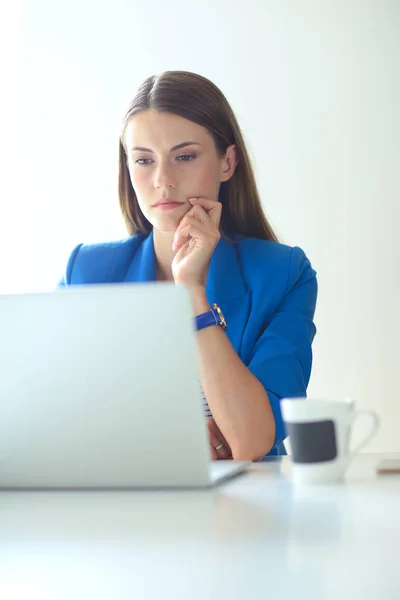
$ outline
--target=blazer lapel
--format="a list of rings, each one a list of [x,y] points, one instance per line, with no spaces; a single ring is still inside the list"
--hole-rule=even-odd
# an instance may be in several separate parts
[[[206,288],[207,298],[210,304],[217,303],[220,307],[226,319],[228,325],[226,333],[232,345],[239,355],[240,352],[243,336],[250,312],[250,291],[248,290],[244,280],[237,250],[234,243],[228,239],[221,238],[213,254],[210,264]]]
[[[127,282],[147,282],[156,280],[156,264],[153,240],[153,232],[151,232],[143,241],[139,246],[134,256],[126,274],[124,281]]]

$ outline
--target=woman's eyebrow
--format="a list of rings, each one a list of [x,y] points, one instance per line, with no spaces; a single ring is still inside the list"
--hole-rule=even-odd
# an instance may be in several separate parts
[[[187,146],[192,145],[200,145],[202,144],[195,142],[191,141],[187,141],[179,144],[171,148],[170,151],[172,152]],[[134,146],[136,147],[131,148],[131,151],[135,151],[148,152],[152,153],[154,152],[150,149],[145,147],[138,146]]]

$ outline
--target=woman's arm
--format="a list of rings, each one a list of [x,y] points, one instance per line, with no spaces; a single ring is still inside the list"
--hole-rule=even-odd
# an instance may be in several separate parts
[[[240,359],[223,330],[218,326],[204,328],[196,333],[201,383],[211,411],[216,422],[232,451],[232,455],[235,460],[256,460],[263,456],[272,448],[275,437],[275,422],[273,412],[265,388]],[[210,310],[204,286],[189,289],[195,316]]]
[[[266,327],[260,330],[246,365],[240,359],[223,330],[217,326],[208,327],[197,332],[197,337],[201,383],[216,424],[230,448],[235,459],[258,459],[285,438],[285,429],[280,408],[280,398],[305,396],[311,369],[312,356],[311,345],[315,332],[313,321],[317,292],[315,272],[303,252],[298,247],[291,250],[287,289]],[[172,266],[175,282],[186,286],[191,296],[195,316],[208,311],[210,307],[206,297],[205,286],[210,258],[220,238],[219,225],[221,210],[220,203],[203,198],[193,200],[194,207],[181,221],[175,234],[173,249],[177,251]]]

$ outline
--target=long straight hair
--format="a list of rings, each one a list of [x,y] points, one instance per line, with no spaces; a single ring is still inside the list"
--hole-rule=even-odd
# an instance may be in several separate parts
[[[218,87],[205,77],[185,71],[168,71],[158,75],[154,75],[145,80],[140,86],[125,115],[119,142],[119,198],[120,206],[129,234],[150,233],[152,226],[140,209],[134,189],[131,182],[127,164],[127,155],[124,137],[127,124],[134,115],[142,111],[149,109],[176,114],[206,128],[212,136],[218,153],[223,157],[228,146],[234,144],[236,148],[238,163],[234,173],[228,181],[221,183],[218,200],[222,203],[222,213],[220,227],[222,235],[229,237],[236,234],[268,240],[279,241],[264,213],[246,146],[237,120],[227,100]]]

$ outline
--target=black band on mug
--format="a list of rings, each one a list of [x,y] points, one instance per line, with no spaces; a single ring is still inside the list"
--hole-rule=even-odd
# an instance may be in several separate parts
[[[309,422],[286,422],[287,431],[289,436],[292,452],[293,463],[317,463],[330,461],[335,459],[337,455],[337,448],[334,423],[331,419],[330,420]]]

